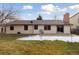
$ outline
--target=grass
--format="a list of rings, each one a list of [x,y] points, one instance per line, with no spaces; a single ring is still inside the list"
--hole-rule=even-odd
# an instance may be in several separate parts
[[[0,54],[3,55],[78,55],[79,53],[79,43],[77,42],[71,43],[73,42],[67,42],[55,40],[53,41],[48,40],[47,42],[47,40],[39,41],[34,41],[36,40],[32,41],[33,40],[29,41],[25,41],[15,40],[18,38],[23,36],[21,35],[9,35],[1,34],[0,37]]]

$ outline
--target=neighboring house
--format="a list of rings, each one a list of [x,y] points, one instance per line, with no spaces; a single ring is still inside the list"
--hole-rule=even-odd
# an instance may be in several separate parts
[[[74,25],[70,28],[75,29],[79,29],[79,13],[76,14],[70,17],[69,22],[72,24]]]
[[[61,33],[59,34],[63,33],[66,34],[70,34],[71,30],[70,32],[71,26],[72,25],[68,22],[69,18],[69,14],[66,13],[66,15],[64,15],[64,21],[60,20],[42,20],[42,17],[40,16],[36,19],[38,20],[18,20],[10,22],[3,26],[1,27],[0,25],[0,31],[1,33],[12,34],[56,34]],[[40,21],[40,19],[41,19],[41,20]]]

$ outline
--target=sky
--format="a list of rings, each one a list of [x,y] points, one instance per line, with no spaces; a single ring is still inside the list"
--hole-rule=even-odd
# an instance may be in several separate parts
[[[70,13],[70,17],[71,16],[77,13],[78,13],[79,9],[79,3],[0,3],[0,10],[3,5],[4,5],[5,8],[14,7],[14,9],[16,9],[20,12],[18,13],[20,18],[23,20],[36,20],[36,19],[40,14],[44,20],[55,20],[55,16],[57,20],[63,20],[63,15],[66,13]]]

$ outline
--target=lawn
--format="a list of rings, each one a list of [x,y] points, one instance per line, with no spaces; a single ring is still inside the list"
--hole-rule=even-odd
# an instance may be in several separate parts
[[[1,34],[0,37],[0,54],[3,55],[67,55],[65,54],[71,55],[75,55],[79,54],[79,43],[77,42],[71,43],[73,42],[67,42],[55,40],[53,41],[47,40],[49,41],[45,40],[41,41],[37,41],[33,40],[35,41],[29,40],[31,41],[26,41],[22,40],[24,41],[20,40],[15,40],[18,38],[23,36],[21,35],[9,35]]]

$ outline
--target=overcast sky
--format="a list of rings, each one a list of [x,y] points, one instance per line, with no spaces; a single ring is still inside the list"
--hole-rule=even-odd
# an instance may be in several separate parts
[[[13,6],[19,10],[20,10],[19,14],[21,15],[19,16],[26,20],[28,19],[29,20],[34,20],[38,17],[39,13],[43,18],[43,19],[48,20],[54,20],[56,15],[56,19],[61,20],[63,19],[63,14],[67,12],[70,13],[70,17],[71,16],[79,11],[79,3],[16,3],[12,4]],[[2,4],[0,2],[0,8]],[[7,4],[4,5],[11,5],[7,3]],[[8,7],[9,6],[5,7],[8,8]]]

